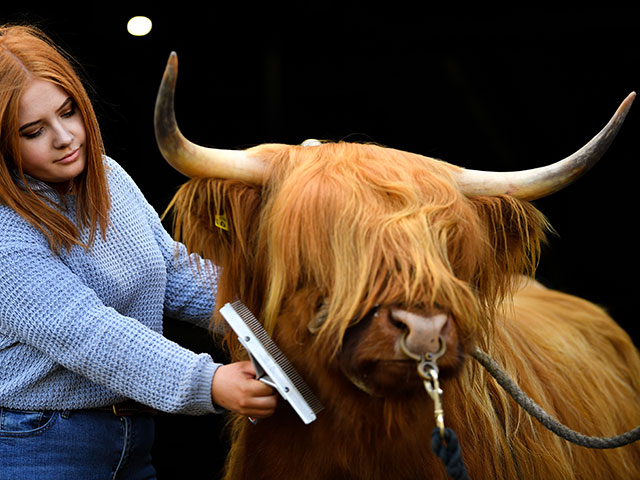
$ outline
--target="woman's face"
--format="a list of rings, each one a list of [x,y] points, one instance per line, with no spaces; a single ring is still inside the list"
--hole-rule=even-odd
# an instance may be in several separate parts
[[[71,181],[83,171],[86,165],[85,129],[81,114],[77,110],[73,99],[60,87],[46,80],[34,79],[24,92],[19,103],[18,117],[19,139],[23,169],[26,174],[45,182],[62,192],[67,190]]]

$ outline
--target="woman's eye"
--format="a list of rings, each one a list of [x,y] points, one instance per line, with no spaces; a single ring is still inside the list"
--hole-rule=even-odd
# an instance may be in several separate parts
[[[42,133],[42,129],[41,128],[33,132],[23,132],[21,135],[26,138],[28,139],[32,139],[37,137]]]
[[[73,107],[68,110],[62,113],[61,115],[63,118],[67,118],[72,117],[75,113],[76,111],[74,107]]]

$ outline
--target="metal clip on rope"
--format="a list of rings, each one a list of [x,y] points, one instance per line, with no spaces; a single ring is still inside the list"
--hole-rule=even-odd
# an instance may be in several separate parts
[[[401,337],[400,346],[404,354],[418,363],[418,373],[422,379],[427,392],[434,402],[434,413],[436,425],[432,432],[431,441],[432,450],[443,462],[448,476],[454,480],[469,480],[457,436],[453,430],[444,426],[444,412],[442,402],[442,396],[443,392],[439,384],[439,371],[436,361],[446,353],[446,344],[442,336],[439,337],[439,347],[437,352],[428,352],[422,356],[411,352],[406,345],[407,332]]]
[[[444,411],[442,405],[442,396],[443,392],[439,385],[438,372],[437,366],[433,362],[425,361],[419,362],[418,369],[419,373],[423,380],[424,385],[427,392],[434,402],[434,413],[436,425],[440,431],[441,438],[444,438],[445,431],[444,420]]]
[[[442,396],[443,392],[439,384],[439,370],[437,366],[437,360],[445,354],[446,350],[446,344],[441,335],[439,338],[439,349],[435,352],[428,352],[423,355],[418,355],[408,349],[406,342],[407,331],[401,338],[400,346],[403,353],[410,358],[418,362],[417,370],[422,379],[427,392],[434,402],[434,414],[436,425],[440,432],[441,438],[445,437],[444,412],[442,402]]]

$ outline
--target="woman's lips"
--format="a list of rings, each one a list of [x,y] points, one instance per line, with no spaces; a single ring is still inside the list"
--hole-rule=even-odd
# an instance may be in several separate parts
[[[58,160],[54,163],[62,164],[66,164],[74,162],[78,157],[81,148],[77,148],[72,152]]]

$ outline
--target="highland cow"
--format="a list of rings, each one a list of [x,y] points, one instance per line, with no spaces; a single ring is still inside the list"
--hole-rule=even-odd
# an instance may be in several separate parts
[[[315,422],[305,426],[286,402],[281,401],[274,416],[255,425],[238,416],[232,422],[232,445],[226,465],[226,479],[418,479],[447,478],[442,464],[429,447],[434,424],[433,405],[416,370],[416,362],[403,353],[401,342],[419,356],[436,350],[442,337],[447,351],[438,361],[446,425],[456,431],[471,479],[533,479],[640,478],[640,447],[637,443],[614,449],[591,449],[574,445],[545,429],[521,409],[468,353],[477,346],[493,357],[540,406],[563,423],[586,434],[606,437],[626,431],[640,424],[640,357],[628,335],[599,307],[579,298],[548,289],[534,280],[536,265],[550,225],[531,201],[559,190],[593,166],[613,139],[634,97],[630,94],[602,132],[576,154],[544,168],[521,172],[499,173],[469,171],[433,158],[370,144],[308,142],[299,146],[267,144],[241,151],[219,150],[196,146],[181,135],[172,109],[178,59],[171,56],[156,105],[156,132],[161,152],[173,166],[192,179],[182,186],[173,201],[176,235],[190,247],[223,267],[218,290],[218,306],[240,298],[261,321],[325,406]],[[226,337],[233,359],[247,358],[230,331]]]

